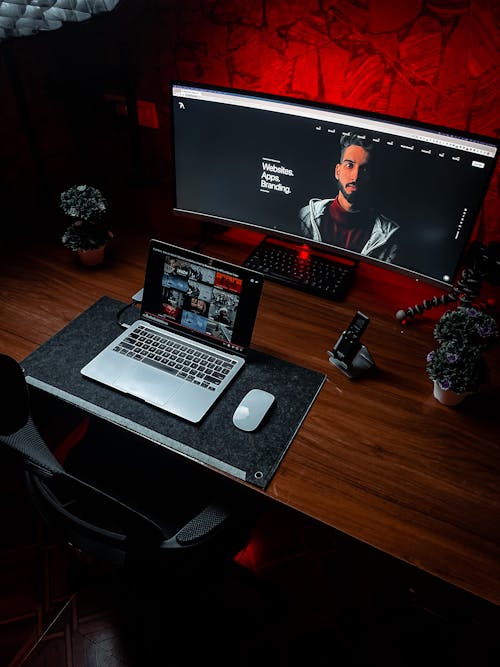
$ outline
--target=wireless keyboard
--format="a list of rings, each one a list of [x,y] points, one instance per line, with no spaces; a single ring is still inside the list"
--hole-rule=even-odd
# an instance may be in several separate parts
[[[269,279],[336,301],[342,300],[347,292],[353,279],[356,262],[344,258],[327,256],[299,246],[286,245],[272,239],[264,239],[244,262],[245,266],[263,273]]]

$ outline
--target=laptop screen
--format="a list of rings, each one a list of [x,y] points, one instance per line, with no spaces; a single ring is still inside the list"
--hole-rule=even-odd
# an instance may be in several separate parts
[[[263,278],[258,272],[156,240],[150,241],[141,313],[142,318],[175,332],[238,354],[246,354],[249,348],[263,284]]]

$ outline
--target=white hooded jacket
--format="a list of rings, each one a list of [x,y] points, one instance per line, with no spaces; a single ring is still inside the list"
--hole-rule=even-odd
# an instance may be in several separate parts
[[[370,237],[361,251],[362,255],[370,256],[390,263],[394,260],[397,250],[397,245],[392,238],[399,229],[399,225],[395,222],[382,214],[376,213],[373,227]],[[320,224],[326,210],[334,200],[332,199],[311,199],[308,204],[300,210],[299,215],[302,235],[316,241],[322,241],[320,230]]]

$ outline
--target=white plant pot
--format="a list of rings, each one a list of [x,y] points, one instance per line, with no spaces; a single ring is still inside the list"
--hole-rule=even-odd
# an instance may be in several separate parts
[[[450,389],[446,390],[442,389],[439,385],[437,381],[433,381],[434,383],[434,387],[433,394],[436,399],[441,403],[448,406],[454,406],[460,404],[466,397],[475,392],[466,392],[458,393]]]

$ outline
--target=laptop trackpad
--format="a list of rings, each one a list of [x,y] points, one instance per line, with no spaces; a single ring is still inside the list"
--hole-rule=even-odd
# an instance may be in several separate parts
[[[128,373],[121,374],[115,382],[115,386],[119,390],[142,399],[147,402],[160,407],[164,406],[168,401],[176,392],[183,383],[179,379],[164,372],[152,373],[150,368],[139,368],[134,370],[134,374]]]

